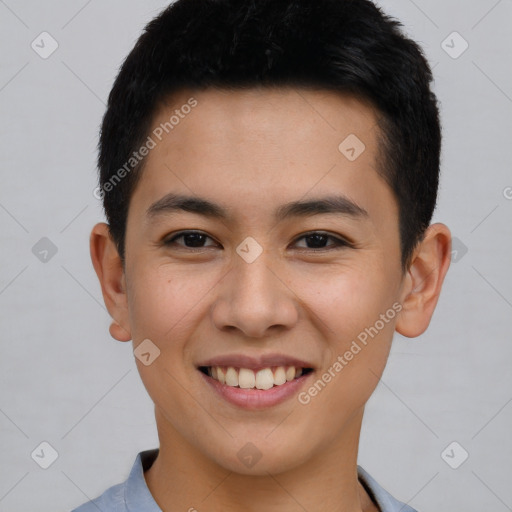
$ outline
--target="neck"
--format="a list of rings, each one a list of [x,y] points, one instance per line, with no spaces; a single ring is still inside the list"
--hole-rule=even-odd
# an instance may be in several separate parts
[[[320,512],[327,510],[339,512],[379,512],[357,477],[357,456],[360,430],[364,408],[354,416],[337,440],[320,449],[314,457],[288,471],[260,476],[238,474],[224,468],[201,453],[179,434],[156,409],[156,414],[160,446],[158,457],[144,476],[150,492],[163,512],[170,512],[176,510],[222,512],[256,511],[265,510],[269,512],[295,512],[299,511]]]

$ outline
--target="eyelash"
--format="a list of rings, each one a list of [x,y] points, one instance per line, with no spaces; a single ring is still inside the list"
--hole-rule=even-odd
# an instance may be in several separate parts
[[[311,231],[303,234],[294,241],[296,242],[302,239],[318,235],[334,240],[335,244],[329,248],[300,248],[301,251],[326,252],[333,250],[338,250],[347,247],[353,248],[353,245],[348,241],[321,231]],[[211,237],[200,231],[183,231],[178,233],[171,238],[164,241],[164,246],[171,246],[175,245],[175,241],[188,235],[196,234],[213,240]],[[202,251],[212,246],[191,248],[182,245],[181,247],[192,252]]]

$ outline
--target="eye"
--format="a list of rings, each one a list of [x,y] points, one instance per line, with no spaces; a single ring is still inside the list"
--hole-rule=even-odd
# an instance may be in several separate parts
[[[311,232],[304,235],[296,240],[305,240],[309,243],[310,247],[305,247],[305,249],[320,250],[331,250],[338,249],[344,247],[352,247],[352,245],[347,241],[341,238],[336,237],[327,233],[316,231],[318,232]],[[334,243],[329,246],[325,246],[328,240],[332,240]]]
[[[302,249],[318,251],[338,249],[344,247],[352,247],[352,244],[341,238],[319,231],[307,233],[296,239],[295,245],[301,240],[306,240],[306,246],[298,247]],[[218,245],[212,238],[204,233],[197,231],[183,231],[176,234],[172,237],[164,241],[164,246],[179,246],[188,249],[201,249]],[[209,239],[215,243],[208,245],[204,243]],[[333,243],[326,245],[330,239]],[[180,239],[183,243],[177,243]]]
[[[171,238],[164,241],[164,245],[169,246],[175,245],[182,246],[193,249],[196,248],[200,249],[208,246],[203,245],[206,239],[214,240],[206,234],[196,231],[184,231],[177,234]],[[176,241],[181,239],[183,239],[184,245]],[[217,245],[216,243],[211,245]]]

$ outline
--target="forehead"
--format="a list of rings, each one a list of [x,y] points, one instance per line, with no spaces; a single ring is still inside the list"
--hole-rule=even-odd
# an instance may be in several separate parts
[[[328,135],[326,142],[333,149],[331,143],[348,132],[361,134],[371,146],[373,134],[377,129],[376,111],[368,101],[346,94],[321,89],[285,87],[260,87],[236,90],[212,88],[197,91],[185,90],[179,91],[168,97],[159,107],[153,123],[154,128],[163,125],[170,120],[169,114],[179,114],[181,110],[191,112],[180,116],[179,125],[173,126],[166,135],[173,135],[176,142],[182,141],[193,133],[193,137],[200,137],[204,143],[210,142],[220,148],[219,142],[235,142],[239,144],[248,141],[257,151],[259,143],[268,145],[270,136],[274,137],[274,148],[281,148],[301,142],[301,138],[311,138],[313,143],[317,144]],[[192,97],[198,104],[192,109],[186,108]],[[300,152],[298,145],[294,150]]]
[[[150,133],[155,145],[146,158],[143,174],[133,198],[147,207],[170,191],[211,198],[242,216],[249,218],[265,211],[272,212],[281,204],[309,196],[331,195],[336,192],[343,193],[365,209],[378,220],[382,218],[379,208],[396,209],[392,193],[377,172],[379,131],[376,114],[370,104],[351,96],[329,91],[291,88],[256,88],[244,90],[209,89],[198,91],[184,90],[174,94],[161,104],[153,120]]]

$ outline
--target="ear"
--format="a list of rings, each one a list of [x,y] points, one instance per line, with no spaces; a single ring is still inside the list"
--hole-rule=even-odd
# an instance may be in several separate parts
[[[98,223],[93,228],[90,237],[90,252],[93,265],[101,285],[102,292],[105,304],[113,320],[109,330],[112,337],[120,341],[131,341],[131,336],[126,289],[125,275],[121,259],[110,233],[109,225],[105,223]]]
[[[405,277],[400,301],[403,307],[396,323],[396,331],[403,335],[410,338],[419,336],[427,329],[439,298],[443,282],[451,261],[451,233],[447,226],[440,223],[429,225],[426,231],[425,236],[414,252],[411,264]]]

